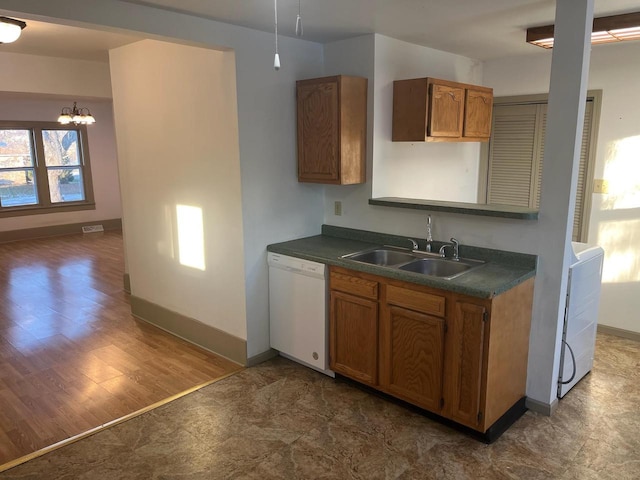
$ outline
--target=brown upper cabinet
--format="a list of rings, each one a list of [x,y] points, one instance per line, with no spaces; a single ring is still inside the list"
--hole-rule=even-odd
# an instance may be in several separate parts
[[[298,181],[303,182],[334,184],[356,184],[365,182],[367,110],[367,78],[340,75],[336,76],[297,81],[297,115]]]
[[[450,142],[473,141],[488,141],[491,131],[493,100],[493,90],[490,88],[431,78],[421,78],[395,81],[393,91],[393,117],[392,140],[418,142],[429,141]]]

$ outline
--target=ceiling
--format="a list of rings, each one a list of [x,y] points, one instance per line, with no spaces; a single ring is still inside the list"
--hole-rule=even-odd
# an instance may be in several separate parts
[[[126,35],[97,30],[55,24],[27,19],[23,19],[28,23],[18,41],[8,44],[0,44],[0,52],[6,52],[78,59],[108,62],[108,50],[117,47],[140,40],[145,37],[133,35]]]
[[[323,43],[374,32],[409,42],[481,60],[499,57],[539,52],[540,48],[524,43],[526,27],[553,23],[556,0],[425,0],[300,0],[305,39]],[[138,40],[142,37],[27,20],[28,26],[20,40],[14,44],[0,45],[0,51],[107,61],[107,50]],[[122,0],[126,3],[140,4],[199,16],[270,32],[273,32],[273,1],[267,0]],[[298,0],[278,0],[279,34],[295,37],[295,22],[298,11]],[[596,17],[640,10],[640,0],[595,0]]]

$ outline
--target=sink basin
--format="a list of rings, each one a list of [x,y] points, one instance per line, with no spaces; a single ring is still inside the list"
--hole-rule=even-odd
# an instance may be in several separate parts
[[[397,247],[383,246],[344,255],[342,258],[364,263],[442,278],[451,279],[485,263],[483,261],[467,259],[461,259],[457,261],[446,258],[442,258],[432,253],[413,251]]]
[[[384,266],[398,265],[410,262],[416,259],[416,256],[409,252],[402,251],[385,248],[376,248],[376,249],[350,254],[343,257],[352,260],[375,265]]]
[[[433,276],[448,278],[453,278],[479,265],[479,263],[470,263],[457,261],[453,261],[445,259],[427,258],[419,259],[398,267],[402,270]]]

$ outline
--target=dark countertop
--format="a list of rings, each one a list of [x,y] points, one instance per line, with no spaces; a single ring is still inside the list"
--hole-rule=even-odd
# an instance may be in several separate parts
[[[532,255],[512,253],[471,247],[460,246],[460,257],[484,259],[487,263],[453,279],[447,279],[429,276],[397,269],[367,264],[340,258],[344,255],[383,245],[408,246],[406,238],[329,226],[322,226],[324,234],[270,245],[266,247],[268,251],[359,271],[482,298],[491,298],[510,289],[535,275],[536,257]]]

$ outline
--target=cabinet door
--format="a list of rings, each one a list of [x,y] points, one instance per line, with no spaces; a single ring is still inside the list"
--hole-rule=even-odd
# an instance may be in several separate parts
[[[493,94],[490,92],[471,89],[468,89],[466,93],[465,106],[464,137],[489,138],[491,133],[493,101]]]
[[[435,317],[403,308],[391,306],[384,312],[381,335],[381,385],[390,393],[433,412],[439,412],[441,408],[444,340],[444,319]]]
[[[463,87],[456,87],[434,83],[430,85],[429,116],[429,128],[428,135],[435,137],[462,137],[464,111],[464,104],[465,92]]]
[[[485,343],[485,317],[486,309],[482,306],[459,301],[455,303],[454,314],[449,325],[447,344],[447,352],[445,372],[445,415],[459,423],[477,429],[481,422],[481,401]]]
[[[398,80],[393,82],[392,141],[416,141],[423,142],[427,133],[427,124],[428,108],[427,104],[428,94],[428,78],[418,78],[420,79]]]
[[[330,294],[331,299],[330,312],[330,368],[336,372],[372,386],[377,385],[378,333],[378,302],[332,290]]]
[[[337,81],[330,82],[302,84],[298,85],[297,94],[298,163],[298,175],[300,181],[318,181],[326,183],[339,183],[340,174],[339,169],[339,90]]]

